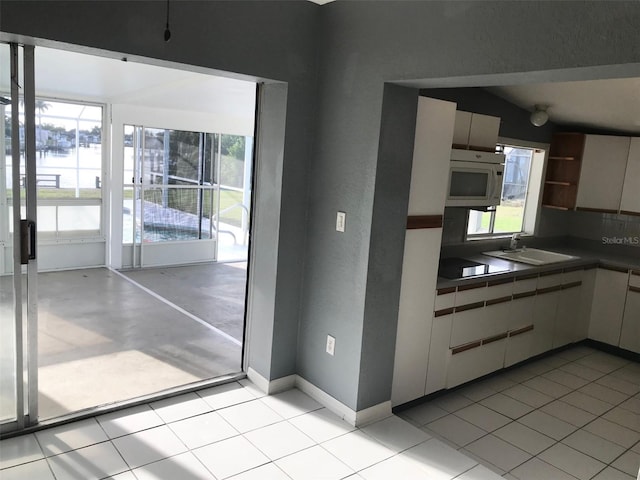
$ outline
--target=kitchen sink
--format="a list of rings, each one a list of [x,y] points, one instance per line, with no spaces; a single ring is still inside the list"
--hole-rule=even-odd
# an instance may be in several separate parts
[[[485,255],[511,261],[519,262],[532,265],[543,265],[565,261],[579,258],[579,257],[543,250],[532,248],[521,248],[513,250],[481,252]]]

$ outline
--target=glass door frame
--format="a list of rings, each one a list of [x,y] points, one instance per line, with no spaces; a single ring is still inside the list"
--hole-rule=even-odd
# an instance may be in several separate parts
[[[11,200],[13,223],[13,282],[15,345],[15,418],[0,424],[0,433],[24,429],[38,423],[37,304],[37,256],[36,247],[37,215],[36,176],[35,81],[34,69],[35,49],[33,45],[21,45],[9,42],[10,54],[11,96],[12,196]],[[21,88],[24,105],[24,142],[25,166],[24,175],[20,171],[21,155],[19,99]],[[20,82],[20,71],[19,52],[21,48],[23,53],[23,63],[22,82]],[[21,197],[23,191],[25,209],[23,213]]]
[[[148,264],[145,260],[145,250],[150,251],[156,249],[197,247],[202,241],[214,243],[212,255],[205,259],[187,260],[186,264],[208,261],[216,262],[218,255],[218,239],[214,232],[218,232],[219,220],[220,185],[218,180],[220,176],[220,145],[221,133],[193,132],[199,134],[198,178],[190,185],[172,185],[165,181],[161,184],[152,184],[148,178],[150,171],[145,163],[147,130],[165,130],[165,144],[169,141],[169,132],[185,130],[162,127],[153,127],[125,121],[122,126],[125,137],[130,128],[132,137],[132,174],[131,183],[123,175],[122,193],[124,198],[126,190],[132,190],[133,202],[131,210],[133,219],[133,235],[130,244],[123,240],[122,246],[131,245],[131,269],[162,266],[168,266],[172,264],[160,265],[154,263]],[[145,242],[145,192],[160,188],[163,192],[176,191],[195,191],[198,204],[198,238],[163,242]],[[208,205],[211,212],[217,212],[211,216],[208,228],[208,237],[202,238],[203,228],[204,192],[210,192]],[[206,155],[206,144],[209,136],[213,139],[210,160]],[[207,160],[210,164],[212,178],[207,182],[205,177]],[[123,154],[123,172],[125,162]],[[168,161],[168,150],[165,155]]]

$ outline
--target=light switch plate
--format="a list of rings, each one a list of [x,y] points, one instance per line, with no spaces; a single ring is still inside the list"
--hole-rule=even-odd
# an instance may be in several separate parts
[[[335,351],[335,339],[332,335],[327,335],[326,350],[328,354],[333,356]]]
[[[336,231],[344,233],[345,232],[346,222],[346,213],[344,212],[339,211],[337,212],[336,225]]]

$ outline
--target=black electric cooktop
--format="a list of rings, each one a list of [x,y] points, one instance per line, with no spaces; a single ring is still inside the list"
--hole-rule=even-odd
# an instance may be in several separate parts
[[[460,279],[473,277],[482,275],[491,274],[509,271],[510,270],[503,267],[487,264],[461,258],[454,257],[440,260],[439,265],[438,276],[449,279]]]

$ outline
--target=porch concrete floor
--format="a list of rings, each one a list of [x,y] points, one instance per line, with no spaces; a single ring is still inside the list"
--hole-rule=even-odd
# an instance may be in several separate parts
[[[159,392],[166,389],[240,371],[246,277],[246,263],[213,264],[116,272],[103,268],[43,273],[38,274],[38,304],[39,418],[46,419],[85,409]],[[11,288],[11,277],[0,278],[4,292]]]

